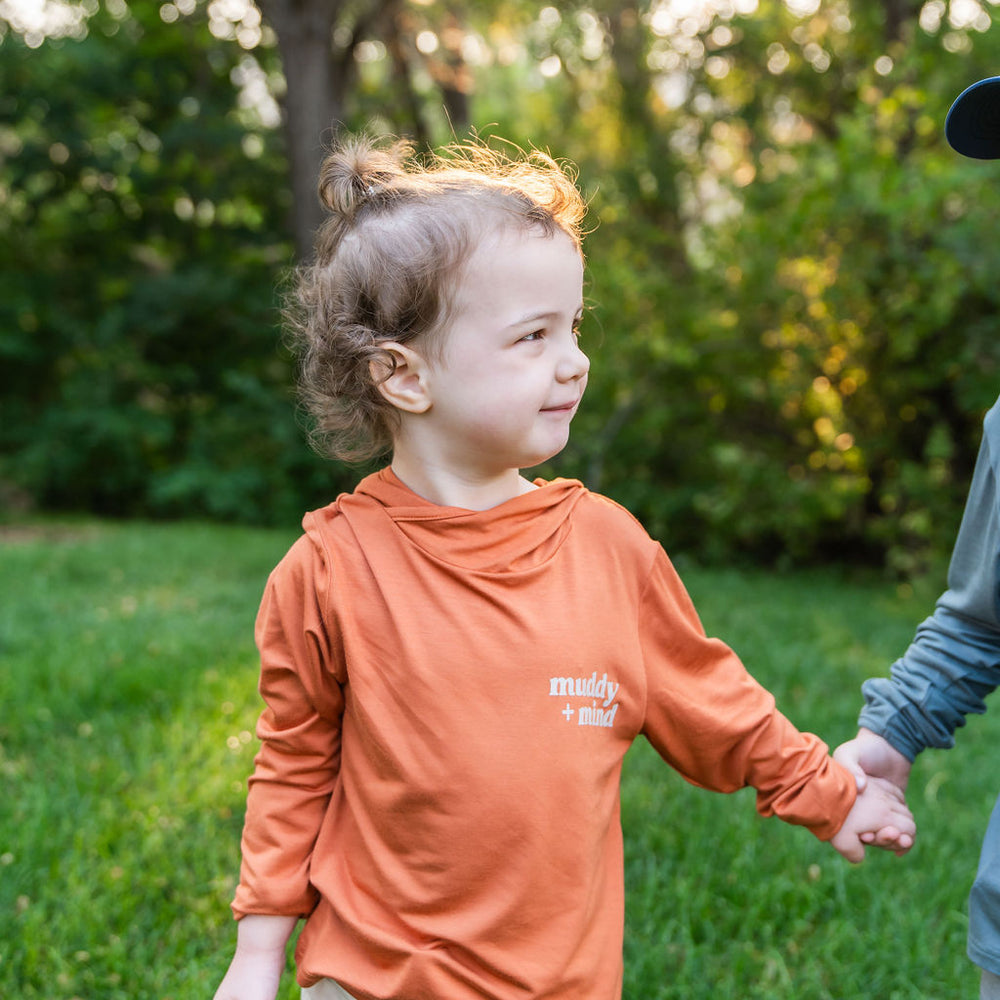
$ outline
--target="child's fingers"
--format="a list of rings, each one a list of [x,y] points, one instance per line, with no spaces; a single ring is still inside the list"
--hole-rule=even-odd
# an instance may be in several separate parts
[[[897,844],[901,833],[899,829],[890,825],[866,835],[872,839],[866,841],[877,847],[884,848],[894,848]]]
[[[873,832],[862,834],[861,838],[866,844],[886,850],[890,850],[899,856],[906,853],[914,844],[914,833],[909,830],[890,825]]]
[[[850,741],[837,748],[833,754],[834,759],[848,770],[853,776],[859,793],[865,790],[867,783],[867,775],[860,765],[858,749],[855,741]]]
[[[860,838],[855,838],[855,843],[838,848],[841,854],[850,862],[856,864],[863,862],[865,855],[865,845],[861,842]]]

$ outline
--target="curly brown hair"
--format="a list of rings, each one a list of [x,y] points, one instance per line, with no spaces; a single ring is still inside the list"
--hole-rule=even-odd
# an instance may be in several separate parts
[[[462,264],[483,238],[508,225],[569,235],[582,254],[582,220],[587,210],[571,169],[539,151],[500,150],[481,142],[450,146],[426,157],[417,157],[409,143],[379,144],[365,136],[345,139],[326,157],[320,173],[319,196],[329,215],[317,234],[314,260],[297,270],[294,290],[286,309],[286,322],[300,360],[299,396],[312,418],[311,441],[321,455],[346,461],[364,461],[390,450],[397,412],[378,391],[376,372],[392,373],[392,357],[379,345],[424,339],[424,349],[433,352],[435,335],[448,321],[450,291],[459,279]]]

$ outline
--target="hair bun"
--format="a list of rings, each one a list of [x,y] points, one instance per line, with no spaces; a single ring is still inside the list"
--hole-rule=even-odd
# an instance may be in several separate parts
[[[388,148],[377,148],[373,140],[367,137],[352,137],[324,159],[320,172],[318,191],[321,203],[332,213],[351,218],[362,205],[397,179],[406,177],[405,162],[412,154],[412,147],[401,139]]]

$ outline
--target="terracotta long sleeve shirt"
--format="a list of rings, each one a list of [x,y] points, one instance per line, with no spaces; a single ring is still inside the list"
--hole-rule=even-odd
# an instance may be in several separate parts
[[[618,785],[623,756],[640,733],[688,780],[717,792],[755,786],[759,812],[804,825],[824,840],[837,832],[854,801],[854,780],[829,758],[824,743],[795,729],[725,643],[706,637],[689,597],[661,547],[619,506],[572,481],[557,480],[485,512],[446,508],[423,501],[386,469],[304,521],[305,532],[270,577],[256,626],[265,710],[257,730],[262,743],[250,784],[241,876],[233,912],[306,916],[295,955],[301,985],[332,977],[359,1000],[616,999],[621,993],[624,889]]]

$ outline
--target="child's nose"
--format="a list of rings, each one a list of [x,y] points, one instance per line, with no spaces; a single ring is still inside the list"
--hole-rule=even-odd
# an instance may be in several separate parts
[[[588,374],[590,365],[589,357],[582,351],[578,345],[574,342],[565,356],[561,361],[556,373],[559,381],[574,381],[582,378]]]

